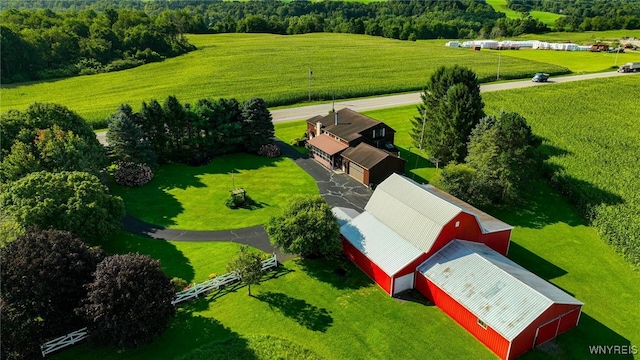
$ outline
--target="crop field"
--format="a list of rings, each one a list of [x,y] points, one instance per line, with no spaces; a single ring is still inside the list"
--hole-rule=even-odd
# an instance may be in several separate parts
[[[507,0],[486,0],[487,3],[493,7],[496,12],[504,12],[507,18],[514,19],[522,18],[522,13],[512,10],[507,7]],[[554,28],[554,22],[559,18],[565,16],[557,14],[548,12],[536,11],[531,11],[530,14],[532,17],[539,20],[545,24],[550,28]]]
[[[483,94],[489,112],[496,113],[501,110],[518,112],[527,118],[535,133],[546,139],[546,147],[553,173],[552,179],[587,216],[591,217],[604,239],[611,243],[636,264],[640,264],[640,179],[638,169],[640,158],[640,109],[637,105],[640,76],[630,75],[624,77],[594,80]]]
[[[311,99],[330,99],[334,91],[337,98],[343,98],[421,90],[434,69],[442,65],[461,64],[469,66],[485,81],[493,80],[497,71],[498,57],[496,53],[470,51],[444,47],[444,40],[410,42],[360,35],[319,33],[290,36],[259,34],[190,35],[189,39],[199,50],[182,56],[124,71],[33,83],[2,86],[0,91],[2,112],[12,108],[23,109],[32,102],[51,102],[63,104],[78,113],[90,122],[103,122],[122,103],[129,103],[136,111],[144,100],[164,99],[170,95],[176,95],[181,102],[193,102],[203,98],[235,97],[241,101],[253,97],[262,97],[272,106],[307,101],[309,96],[309,69],[312,68]],[[500,69],[501,78],[526,78],[538,70],[553,74],[570,72],[561,66],[514,58],[503,58]]]
[[[600,41],[605,42],[610,42],[617,41],[625,37],[633,37],[640,38],[640,29],[634,30],[618,30],[598,31],[576,32],[554,32],[543,34],[528,34],[517,37],[517,39],[526,39],[546,41],[557,42],[569,42],[581,44],[592,44]]]
[[[615,53],[601,52],[577,51],[564,51],[544,50],[522,49],[517,51],[502,51],[502,60],[506,57],[532,60],[534,61],[552,63],[560,65],[569,69],[576,74],[606,71],[611,71],[628,62],[635,62],[640,61],[640,51],[629,51],[617,54],[617,59]]]

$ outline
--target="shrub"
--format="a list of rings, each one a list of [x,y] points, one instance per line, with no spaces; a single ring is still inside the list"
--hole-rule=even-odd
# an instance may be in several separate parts
[[[243,197],[239,196],[230,195],[225,202],[225,206],[226,206],[231,209],[236,209],[244,205],[245,201]]]
[[[185,290],[188,286],[189,285],[187,281],[179,277],[175,277],[171,279],[171,284],[173,287],[175,292],[179,292]]]
[[[267,145],[262,145],[258,151],[258,155],[263,156],[270,158],[275,158],[280,156],[280,151],[278,147],[274,144],[265,144]]]
[[[129,162],[118,163],[118,167],[114,174],[115,181],[120,185],[132,187],[137,186],[143,186],[153,179],[154,175],[150,167],[145,164],[141,164]]]

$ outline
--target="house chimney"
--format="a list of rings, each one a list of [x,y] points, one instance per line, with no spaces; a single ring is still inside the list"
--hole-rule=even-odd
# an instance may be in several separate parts
[[[337,125],[338,125],[338,112],[334,112],[334,124]]]
[[[316,124],[316,136],[319,136],[321,133],[322,123],[318,121]]]

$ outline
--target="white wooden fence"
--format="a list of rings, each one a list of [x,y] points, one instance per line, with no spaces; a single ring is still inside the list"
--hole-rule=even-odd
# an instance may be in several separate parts
[[[86,327],[68,334],[57,338],[47,342],[41,345],[42,356],[44,357],[48,354],[54,352],[58,350],[75,344],[87,338],[89,334]]]
[[[236,271],[228,273],[194,285],[187,289],[176,293],[176,297],[172,302],[173,305],[198,297],[199,295],[235,282],[241,279]],[[74,345],[88,337],[88,331],[86,327],[68,334],[46,342],[41,345],[42,356],[44,357],[48,354],[67,347]],[[262,261],[262,272],[277,266],[277,258],[274,253],[272,257]]]

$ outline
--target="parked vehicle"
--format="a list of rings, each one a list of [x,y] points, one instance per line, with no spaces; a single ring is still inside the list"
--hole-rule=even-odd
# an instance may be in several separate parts
[[[624,65],[621,66],[618,70],[618,72],[624,72],[622,73],[631,72],[639,72],[640,70],[640,62],[629,62]]]
[[[549,74],[539,72],[535,74],[532,79],[533,82],[547,82],[548,78],[549,78]]]

